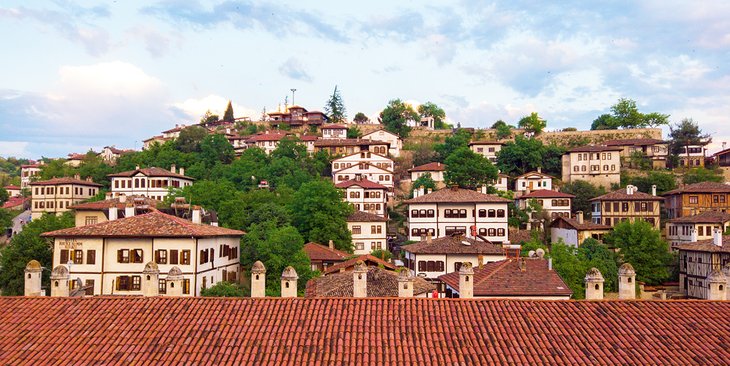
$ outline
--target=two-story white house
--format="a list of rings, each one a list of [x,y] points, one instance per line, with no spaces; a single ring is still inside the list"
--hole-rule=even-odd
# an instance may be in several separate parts
[[[348,216],[347,221],[348,230],[351,232],[354,249],[354,254],[359,255],[368,254],[375,250],[381,249],[388,250],[387,239],[387,219],[383,216],[361,211],[355,211],[352,215]]]
[[[388,152],[390,156],[395,157],[400,156],[400,152],[403,148],[403,144],[402,140],[398,135],[383,129],[380,129],[375,131],[365,134],[360,138],[364,140],[381,141],[389,143],[389,148]]]
[[[515,182],[514,191],[517,197],[529,191],[540,190],[552,190],[552,183],[553,177],[541,172],[541,168],[538,167],[536,171],[529,172],[521,175],[515,178]]]
[[[34,164],[21,165],[21,184],[20,186],[21,190],[30,188],[30,183],[40,176],[42,164],[38,163]]]
[[[606,188],[610,188],[612,184],[620,184],[620,179],[621,161],[620,154],[623,149],[617,146],[584,146],[572,149],[562,156],[562,182],[569,183],[578,180],[583,180]]]
[[[404,255],[404,264],[414,275],[428,279],[440,286],[438,277],[447,273],[459,270],[463,262],[469,262],[475,267],[505,259],[506,255],[501,246],[478,239],[470,238],[459,235],[451,235],[446,237],[436,238],[427,237],[419,242],[400,247]],[[438,292],[444,292],[445,288],[440,287]]]
[[[149,262],[157,263],[160,271],[159,286],[160,294],[166,294],[166,274],[174,267],[178,267],[184,276],[182,296],[199,296],[202,289],[212,286],[221,281],[237,281],[240,272],[239,244],[243,232],[220,227],[198,224],[156,211],[149,213],[96,224],[65,229],[44,233],[43,237],[53,238],[53,267],[69,264],[70,280],[80,279],[83,286],[89,286],[86,295],[142,295],[141,282],[145,280],[144,269]],[[70,281],[72,289],[79,285],[74,281]]]
[[[119,149],[113,146],[105,146],[102,150],[98,155],[104,162],[111,165],[115,164],[118,158],[125,154],[132,153],[135,151],[133,150],[127,150]]]
[[[375,182],[388,188],[389,192],[393,190],[393,174],[394,164],[392,160],[382,155],[367,151],[360,151],[332,161],[332,169],[333,179],[336,184],[351,180],[366,179],[370,181]]]
[[[681,244],[695,242],[703,240],[708,240],[713,238],[713,231],[717,229],[724,233],[730,228],[730,213],[718,211],[704,211],[698,214],[690,216],[685,216],[668,220],[666,226],[666,237],[672,248],[676,250],[677,246]]]
[[[347,139],[347,126],[338,124],[330,124],[328,125],[321,126],[322,136],[323,139]]]
[[[422,176],[426,174],[430,174],[432,180],[437,183],[437,187],[443,186],[444,178],[444,172],[447,166],[442,163],[438,162],[431,162],[422,165],[416,166],[408,170],[412,182],[416,180]]]
[[[434,237],[445,237],[460,233],[470,238],[480,237],[496,244],[508,242],[508,208],[509,200],[493,195],[484,194],[477,191],[452,187],[415,197],[404,202],[408,205],[408,240],[419,240],[422,236],[430,234]]]
[[[278,132],[271,132],[267,131],[263,133],[251,136],[246,140],[246,144],[250,147],[257,147],[262,149],[268,154],[270,154],[277,148],[280,141],[288,135],[286,133]]]
[[[336,187],[344,190],[344,200],[352,205],[355,211],[363,211],[372,214],[378,215],[386,218],[387,206],[388,187],[378,183],[369,180],[365,178],[358,178],[336,183]]]
[[[359,152],[350,154],[332,161],[332,170],[333,172],[337,171],[364,163],[368,163],[372,166],[387,170],[392,172],[395,167],[393,160],[385,156],[368,151],[361,151]]]
[[[95,183],[89,178],[82,180],[78,175],[72,178],[70,177],[56,178],[43,181],[35,181],[30,183],[31,199],[31,216],[33,220],[40,217],[45,213],[60,214],[69,210],[69,206],[71,206],[95,196],[103,185]]]
[[[528,207],[530,200],[535,200],[549,216],[551,220],[553,220],[558,217],[571,217],[571,209],[572,201],[575,197],[574,195],[556,191],[541,189],[524,194],[517,199],[518,205],[519,208],[524,210]]]
[[[504,143],[496,141],[474,141],[469,143],[469,148],[474,152],[483,156],[492,162],[492,163],[496,163],[497,159],[497,154],[501,149]]]
[[[151,198],[162,201],[168,194],[170,187],[182,189],[193,184],[194,179],[184,175],[184,167],[177,171],[174,164],[170,170],[155,167],[145,168],[136,167],[135,170],[117,173],[108,175],[110,182],[111,191],[113,197],[118,197],[122,195],[131,196],[137,195]]]

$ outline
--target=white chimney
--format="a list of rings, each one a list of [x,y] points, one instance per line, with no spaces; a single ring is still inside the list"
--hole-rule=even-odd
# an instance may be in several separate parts
[[[195,206],[193,210],[192,211],[192,222],[195,224],[201,224],[202,222],[202,217],[201,209],[199,206]]]
[[[552,258],[548,258],[548,270],[553,270],[553,267]]]
[[[460,268],[459,273],[459,294],[460,298],[473,298],[473,283],[474,271],[471,262],[464,262]]]
[[[579,225],[584,223],[584,215],[583,211],[577,211],[576,214],[576,219]]]
[[[265,277],[266,271],[265,267],[261,261],[256,261],[252,267],[251,272],[251,297],[265,297]]]
[[[53,269],[50,277],[51,283],[51,297],[69,297],[69,272],[68,268],[64,265],[58,265]]]
[[[176,173],[176,165],[174,164],[172,164],[170,170],[172,173]]]
[[[125,216],[126,218],[135,216],[135,208],[134,206],[131,202],[127,204],[125,208]]]
[[[122,193],[119,197],[119,202],[122,203],[126,203],[126,194]]]
[[[426,192],[427,194],[431,194],[432,192],[432,188],[428,188]]]
[[[655,196],[656,196],[657,191],[657,187],[656,185],[652,185],[652,195]]]
[[[713,232],[713,243],[717,246],[722,247],[723,245],[723,234],[721,230],[719,229],[714,229]]]
[[[24,296],[43,296],[41,285],[42,269],[40,263],[36,260],[32,260],[27,263],[24,273],[25,274],[24,291]]]
[[[281,276],[281,298],[297,297],[297,287],[298,275],[295,269],[291,266],[286,267]]]
[[[353,274],[353,297],[358,298],[362,298],[367,297],[367,274],[368,270],[366,265],[361,261],[357,261],[354,267]]]
[[[636,286],[635,279],[636,275],[635,271],[633,267],[630,263],[625,263],[618,269],[619,291],[619,298],[624,300],[629,299],[636,299]]]
[[[330,249],[334,249],[334,244],[333,240],[329,240],[328,242],[328,246]]]
[[[144,297],[154,297],[159,296],[159,276],[160,272],[157,263],[153,261],[147,263],[143,271],[143,277],[141,289]]]
[[[698,240],[698,233],[696,229],[694,228],[693,227],[690,231],[690,242],[697,242]]]
[[[628,195],[632,195],[633,193],[633,186],[631,185],[627,185],[626,188],[626,194]]]
[[[540,173],[541,173],[541,167],[537,167],[537,172]]]
[[[410,275],[409,270],[405,268],[401,268],[398,277],[398,297],[413,297],[413,291],[414,279]]]
[[[590,300],[603,300],[603,291],[604,279],[602,275],[598,269],[594,267],[589,270],[584,279],[585,283],[585,299]]]
[[[420,187],[419,190],[419,196],[423,196],[425,193],[425,187]]]
[[[180,175],[184,175],[185,173],[185,169],[184,167],[180,167],[179,169],[179,173]]]
[[[116,206],[116,204],[115,204],[111,207],[109,207],[108,212],[108,220],[110,221],[117,220],[118,218],[118,209]]]

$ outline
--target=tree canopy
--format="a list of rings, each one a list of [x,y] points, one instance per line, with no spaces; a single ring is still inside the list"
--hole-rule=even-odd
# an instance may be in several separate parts
[[[344,102],[336,85],[332,94],[329,98],[325,105],[324,110],[325,113],[331,122],[336,123],[340,123],[346,121],[346,110]]]
[[[229,99],[227,106],[225,110],[224,115],[222,120],[226,122],[234,122],[235,119],[232,104],[232,103]]]
[[[419,105],[417,109],[420,117],[432,117],[434,120],[434,129],[445,129],[451,127],[444,123],[445,116],[445,111],[432,102],[426,102],[426,103]]]
[[[9,194],[7,190],[5,188],[1,187],[0,188],[0,205],[4,204],[9,198]]]
[[[364,113],[360,112],[359,112],[354,116],[353,121],[358,124],[364,124],[369,122],[369,118]]]
[[[435,192],[436,188],[436,182],[432,178],[430,173],[425,173],[420,176],[412,183],[411,192],[411,197],[413,197],[413,193],[415,189],[423,188],[426,190],[430,189]]]
[[[689,170],[682,176],[682,182],[685,184],[691,184],[703,182],[711,182],[724,183],[725,179],[722,170],[718,169],[717,170],[701,167],[697,167]]]
[[[205,128],[198,126],[188,126],[181,130],[178,137],[175,139],[176,147],[180,151],[185,153],[196,152],[200,152],[200,144],[202,141],[208,134],[207,130]]]
[[[586,218],[590,218],[590,213],[592,212],[590,199],[597,197],[606,193],[605,189],[600,186],[596,186],[584,180],[577,180],[575,181],[564,184],[561,191],[575,196],[572,201],[572,206],[573,212],[582,211]]]
[[[630,263],[636,269],[637,279],[651,285],[657,285],[668,279],[670,275],[668,268],[672,261],[672,255],[669,251],[668,244],[661,237],[660,232],[649,223],[643,220],[637,220],[633,222],[627,220],[617,224],[611,232],[604,237],[604,242],[609,246],[620,250],[621,261]]]
[[[209,288],[205,288],[201,290],[201,296],[206,297],[245,297],[246,295],[245,291],[239,286],[230,282],[223,281],[217,283]]]
[[[289,207],[293,224],[307,241],[323,243],[333,240],[335,247],[340,250],[352,252],[351,234],[348,229],[346,219],[353,211],[351,206],[346,202],[342,201],[342,194],[330,181],[322,180],[315,180],[303,184],[294,195]]]
[[[668,124],[669,115],[662,114],[657,112],[653,112],[644,114],[639,111],[635,101],[627,98],[620,98],[617,103],[610,108],[611,114],[603,114],[594,120],[591,126],[591,130],[599,130],[625,128],[638,128],[655,127]]]
[[[379,119],[387,131],[394,133],[402,138],[406,138],[410,132],[411,128],[408,124],[408,121],[416,121],[420,120],[418,113],[413,108],[411,105],[404,102],[399,99],[394,99],[389,101],[388,105],[381,111]]]
[[[689,118],[686,118],[670,127],[669,139],[670,143],[669,147],[670,153],[676,155],[680,153],[683,148],[693,145],[697,145],[704,146],[712,142],[711,134],[704,133],[693,119]]]
[[[445,162],[446,168],[444,175],[445,182],[449,185],[457,185],[462,188],[471,189],[475,189],[484,185],[490,184],[496,180],[498,175],[498,170],[488,159],[483,156],[472,151],[467,147],[461,147],[448,156]]]
[[[539,140],[517,135],[515,140],[506,142],[497,155],[498,166],[503,173],[513,175],[519,175],[536,170],[539,166],[547,174],[557,176],[561,175],[562,166],[561,157],[565,153],[565,149],[556,145],[545,145]]]
[[[468,147],[468,145],[471,139],[471,133],[466,130],[459,129],[450,136],[448,136],[444,139],[444,143],[440,144],[436,144],[433,146],[433,150],[438,153],[438,161],[443,162],[455,151],[464,147]]]
[[[536,135],[540,134],[544,130],[547,125],[547,121],[541,118],[536,112],[533,112],[529,115],[524,117],[518,122],[518,126],[528,132]]]

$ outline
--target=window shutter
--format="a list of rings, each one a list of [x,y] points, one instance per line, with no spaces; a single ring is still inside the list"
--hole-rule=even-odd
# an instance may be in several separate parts
[[[123,253],[122,255],[122,251],[120,248],[117,252],[117,261],[118,263],[122,263]]]
[[[87,264],[95,264],[95,250],[88,250],[87,253]]]
[[[639,212],[641,207],[640,202],[635,202],[635,212]]]
[[[655,203],[651,202],[648,202],[647,205],[647,210],[651,212],[655,211],[653,209],[653,204]]]
[[[160,263],[160,251],[159,249],[155,251],[155,263]]]
[[[62,251],[61,249],[60,260],[60,264],[64,264],[68,262],[69,256],[69,251],[64,249]]]
[[[170,250],[169,261],[171,265],[177,265],[178,263],[178,250]]]

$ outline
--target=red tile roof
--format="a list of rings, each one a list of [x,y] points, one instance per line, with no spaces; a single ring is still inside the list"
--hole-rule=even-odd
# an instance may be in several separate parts
[[[371,181],[366,178],[362,178],[361,180],[356,180],[352,179],[338,183],[335,186],[338,188],[348,188],[352,186],[359,186],[363,188],[370,189],[380,189],[387,190],[388,188],[376,182]]]
[[[597,145],[593,146],[583,146],[574,148],[568,151],[571,152],[593,152],[614,151],[621,151],[622,149],[621,147],[613,146],[606,146]]]
[[[270,132],[272,133],[264,133],[251,136],[247,141],[247,142],[270,141],[279,141],[285,137],[289,136],[288,134],[284,133],[274,132]]]
[[[703,240],[695,242],[689,243],[680,244],[676,246],[679,250],[695,251],[706,252],[717,252],[730,253],[730,236],[722,236],[722,245],[720,246],[714,244],[714,239]]]
[[[446,167],[445,165],[439,162],[431,162],[418,166],[414,167],[408,170],[408,172],[433,171],[444,171]]]
[[[72,154],[68,154],[68,160],[82,160],[85,158],[85,154],[73,153]]]
[[[644,146],[660,144],[666,144],[668,143],[660,139],[642,138],[638,138],[634,139],[624,139],[608,140],[603,142],[604,145],[609,146]]]
[[[116,238],[161,237],[183,237],[187,238],[194,237],[243,236],[245,232],[215,226],[196,224],[184,219],[162,213],[157,210],[149,213],[97,224],[58,230],[44,233],[40,236],[49,237],[112,237]]]
[[[411,364],[434,365],[637,365],[723,365],[730,359],[730,349],[727,344],[730,309],[727,302],[695,300],[635,301],[549,301],[399,298],[314,298],[242,298],[96,297],[90,298],[0,297],[0,364],[34,364],[117,365],[140,364],[255,365],[309,364],[314,365],[397,365]]]
[[[186,179],[190,180],[194,180],[194,178],[172,172],[169,170],[156,167],[145,168],[137,169],[129,171],[116,173],[107,175],[109,177],[131,177],[135,175],[140,173],[146,176],[151,177],[174,177]]]
[[[588,201],[663,201],[663,198],[658,196],[654,196],[650,194],[638,191],[634,192],[631,194],[627,194],[625,188],[624,188],[591,199]]]
[[[505,145],[505,143],[504,142],[496,141],[485,140],[483,141],[472,141],[468,143],[469,146],[476,145]]]
[[[301,137],[300,135],[300,140],[303,141],[316,141],[320,138],[318,136],[310,135],[302,135]]]
[[[710,182],[701,182],[699,183],[692,184],[681,188],[670,191],[664,193],[663,196],[686,193],[730,193],[730,185],[722,183]]]
[[[344,125],[340,124],[327,124],[329,125],[325,125],[321,126],[321,129],[347,129],[348,127]]]
[[[330,274],[326,276],[315,278],[307,282],[305,296],[309,298],[334,297],[353,297],[353,285],[354,281],[352,272],[339,272]],[[367,297],[398,297],[398,273],[388,270],[376,267],[368,267],[367,278]],[[437,288],[422,278],[416,277],[413,284],[415,297],[432,291]]]
[[[514,178],[517,179],[524,178],[530,176],[537,176],[541,178],[549,178],[553,179],[555,178],[551,176],[537,171],[531,171],[516,177]]]
[[[366,212],[360,211],[356,211],[347,217],[347,222],[387,222],[387,218],[382,216]]]
[[[68,206],[69,209],[80,210],[95,210],[93,211],[104,210],[112,207],[116,207],[119,209],[124,209],[127,203],[134,203],[135,199],[142,199],[144,205],[148,205],[154,207],[156,207],[159,201],[148,197],[142,196],[126,196],[126,202],[120,202],[120,199],[118,197],[105,200],[91,202],[87,202],[79,203],[74,205]]]
[[[380,141],[376,140],[358,139],[318,139],[314,144],[314,146],[319,147],[327,147],[350,146],[360,146],[381,145],[385,145],[390,146],[389,142]]]
[[[3,189],[10,190],[20,190],[20,187],[18,186],[12,185],[8,185],[2,188],[5,188]]]
[[[501,246],[480,240],[476,240],[466,237],[454,235],[450,236],[424,240],[411,244],[400,247],[402,250],[416,254],[475,254],[498,255],[504,254],[503,250]]]
[[[558,217],[550,223],[550,227],[557,224],[561,221],[565,223],[569,226],[577,230],[605,230],[607,231],[612,229],[612,227],[607,225],[597,224],[593,223],[590,219],[584,219],[583,224],[578,223],[577,219],[571,218],[562,217]]]
[[[16,196],[14,197],[10,197],[6,202],[5,201],[1,207],[1,208],[6,209],[15,209],[21,206],[21,209],[29,199],[30,198],[20,196]]]
[[[48,180],[31,182],[30,185],[33,186],[39,185],[37,186],[68,184],[82,185],[87,186],[100,187],[103,185],[90,181],[84,180],[68,177],[64,177],[60,178],[55,178]]]
[[[547,259],[531,258],[523,258],[519,259],[509,259],[488,263],[480,267],[474,267],[473,285],[474,296],[487,297],[523,297],[572,296],[572,292],[555,270],[548,269],[548,263]],[[452,272],[438,277],[443,282],[458,291],[459,287],[459,272]],[[520,270],[520,260],[525,261],[525,271]]]
[[[719,224],[724,223],[730,221],[730,213],[721,212],[709,210],[711,211],[705,211],[695,215],[689,216],[685,216],[673,219],[668,220],[668,222],[673,223],[715,223]]]
[[[484,194],[475,191],[459,188],[445,188],[434,192],[405,201],[406,204],[421,203],[508,203],[512,201],[493,195]]]
[[[520,199],[527,198],[575,198],[575,196],[571,194],[550,190],[536,190],[529,193],[530,194],[525,194],[519,197]]]
[[[352,269],[357,262],[361,261],[367,266],[374,266],[378,267],[382,266],[386,269],[394,271],[397,267],[394,265],[370,254],[355,257],[345,261],[326,268],[323,274],[328,274],[333,273],[340,272],[340,270],[346,271]]]
[[[332,249],[327,246],[317,243],[311,242],[304,245],[303,249],[304,251],[310,259],[310,261],[343,261],[352,256],[353,255],[336,249]]]

